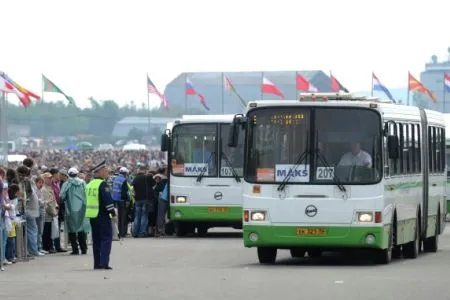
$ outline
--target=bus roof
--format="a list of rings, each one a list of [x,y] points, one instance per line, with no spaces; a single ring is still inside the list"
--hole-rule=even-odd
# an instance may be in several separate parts
[[[185,123],[229,123],[233,122],[234,114],[227,114],[225,115],[183,115],[182,118],[177,119],[174,123],[176,124]]]

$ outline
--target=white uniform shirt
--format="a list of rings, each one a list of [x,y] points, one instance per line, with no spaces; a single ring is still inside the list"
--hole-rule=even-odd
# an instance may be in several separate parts
[[[340,161],[338,165],[343,166],[366,166],[371,167],[372,165],[372,159],[370,155],[366,152],[362,150],[361,149],[359,153],[355,155],[351,152],[344,154]]]

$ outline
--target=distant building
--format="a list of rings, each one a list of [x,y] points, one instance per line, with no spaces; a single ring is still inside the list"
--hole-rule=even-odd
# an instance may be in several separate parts
[[[244,108],[239,99],[234,93],[227,91],[224,84],[223,75],[230,79],[241,97],[246,101],[270,99],[282,99],[275,95],[261,94],[261,86],[263,76],[273,82],[281,91],[284,95],[286,99],[297,99],[296,82],[296,71],[272,71],[270,72],[225,72],[227,73],[216,72],[183,73],[178,76],[167,85],[164,93],[170,106],[174,106],[189,109],[200,109],[210,114],[226,114],[243,112]],[[331,81],[329,76],[321,71],[297,71],[322,92],[331,92]],[[186,80],[188,77],[191,82],[198,93],[203,95],[211,111],[206,111],[199,101],[199,97],[191,95],[185,95]]]
[[[117,137],[127,137],[131,129],[135,128],[140,130],[144,132],[149,132],[149,122],[148,118],[142,117],[125,117],[116,124],[112,132],[112,136]],[[171,122],[175,119],[173,118],[150,117],[150,133],[160,132],[158,134],[162,133],[166,128],[167,122]]]
[[[444,75],[446,72],[450,75],[450,46],[448,49],[449,56],[446,61],[439,62],[436,55],[431,56],[431,62],[425,64],[425,70],[420,75],[420,80],[427,88],[433,92],[437,99],[437,103],[433,103],[431,99],[426,95],[418,93],[414,93],[413,99],[415,104],[422,107],[442,112],[449,113],[450,111],[450,93],[444,93]]]
[[[31,129],[30,126],[26,125],[13,124],[9,124],[7,128],[8,135],[9,139],[13,139],[21,137],[26,137],[30,136]]]

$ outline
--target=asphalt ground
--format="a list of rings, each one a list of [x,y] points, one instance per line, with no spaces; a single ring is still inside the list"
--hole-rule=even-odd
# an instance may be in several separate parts
[[[0,299],[119,299],[123,300],[138,299],[278,299],[331,299],[336,300],[387,299],[450,299],[450,224],[440,239],[440,252],[430,254],[422,254],[416,259],[398,259],[386,266],[376,265],[362,257],[331,255],[316,259],[291,259],[289,251],[279,251],[276,265],[259,265],[255,249],[244,249],[240,231],[214,230],[205,237],[195,237],[177,238],[173,237],[128,239],[113,242],[111,265],[114,270],[92,270],[92,253],[90,248],[88,255],[71,256],[67,253],[47,255],[28,262],[21,262],[5,267],[5,271],[0,273]]]

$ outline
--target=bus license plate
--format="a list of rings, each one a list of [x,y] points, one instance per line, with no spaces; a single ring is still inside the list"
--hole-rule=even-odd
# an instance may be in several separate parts
[[[229,210],[229,208],[225,207],[209,207],[208,210],[209,213],[227,213]]]
[[[297,231],[297,235],[306,236],[323,236],[327,234],[327,229],[325,228],[297,228],[296,233]]]

